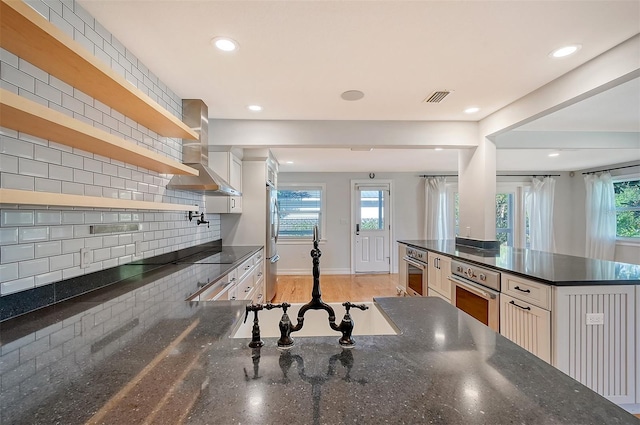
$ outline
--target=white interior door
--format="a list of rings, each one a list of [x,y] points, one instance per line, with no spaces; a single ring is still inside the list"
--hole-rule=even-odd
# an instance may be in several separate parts
[[[355,273],[390,273],[390,233],[391,229],[390,222],[390,184],[355,184],[354,197],[354,230]]]

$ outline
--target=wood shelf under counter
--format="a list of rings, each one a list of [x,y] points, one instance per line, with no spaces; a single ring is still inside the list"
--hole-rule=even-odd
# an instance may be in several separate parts
[[[139,89],[109,67],[65,33],[47,20],[22,0],[0,0],[0,46],[54,76],[109,106],[160,135],[170,137],[176,137],[195,140],[199,138],[197,133]]]
[[[0,126],[4,127],[93,153],[158,172],[168,174],[179,174],[198,175],[198,171],[179,162],[123,139],[59,112],[0,88]]]
[[[35,205],[60,206],[72,207],[107,208],[141,210],[184,211],[191,211],[199,209],[197,205],[176,204],[156,202],[129,200],[77,195],[7,189],[0,189],[0,204]]]

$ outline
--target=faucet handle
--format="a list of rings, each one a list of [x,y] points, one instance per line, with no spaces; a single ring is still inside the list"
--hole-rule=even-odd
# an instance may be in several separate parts
[[[261,310],[266,306],[264,306],[261,304],[250,304],[245,307],[245,315],[243,323],[247,323],[246,322],[249,312],[254,311],[252,312],[256,312]]]
[[[349,312],[350,308],[357,308],[364,311],[365,309],[366,311],[369,307],[367,305],[363,304],[355,304],[350,302],[346,302],[342,304],[345,308],[347,313]]]
[[[276,308],[282,308],[284,313],[286,313],[288,308],[291,307],[291,304],[284,302],[280,304],[274,304],[268,303],[264,305],[264,308],[268,310],[270,310]]]

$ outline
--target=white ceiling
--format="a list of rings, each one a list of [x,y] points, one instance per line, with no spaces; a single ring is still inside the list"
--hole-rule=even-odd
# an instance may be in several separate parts
[[[202,98],[208,105],[211,119],[352,120],[479,120],[640,32],[640,1],[400,1],[210,1],[78,0],[100,22],[181,98]],[[457,160],[451,151],[375,149],[372,153],[330,149],[278,149],[273,150],[284,171],[335,170],[384,171],[388,166],[400,170],[440,171],[457,169]],[[525,170],[558,169],[544,157],[537,164],[527,152],[520,152],[523,161],[499,150],[498,168],[526,166]],[[218,52],[209,43],[214,36],[230,36],[239,42],[241,49],[229,55]],[[556,47],[571,43],[582,43],[579,53],[564,59],[551,59],[547,54]],[[528,125],[528,130],[558,129],[558,122],[572,122],[575,112],[568,117],[548,118]],[[422,101],[435,90],[454,90],[441,104],[426,104]],[[594,162],[629,160],[629,154],[608,157],[601,151],[586,156]],[[345,90],[362,90],[364,99],[350,103],[339,98]],[[261,113],[250,113],[245,107],[256,102],[265,108]],[[589,168],[584,158],[575,160],[571,169]],[[469,106],[480,106],[480,112],[469,116],[462,111]],[[577,113],[593,122],[593,114]],[[640,121],[636,113],[635,126]]]

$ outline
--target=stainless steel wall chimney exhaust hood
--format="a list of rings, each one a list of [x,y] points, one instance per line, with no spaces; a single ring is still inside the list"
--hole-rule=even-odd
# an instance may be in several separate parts
[[[240,192],[234,188],[208,166],[208,106],[200,99],[183,99],[183,122],[199,134],[199,140],[195,141],[183,139],[183,163],[199,171],[199,176],[174,175],[166,188],[195,192],[211,196],[241,196]]]

